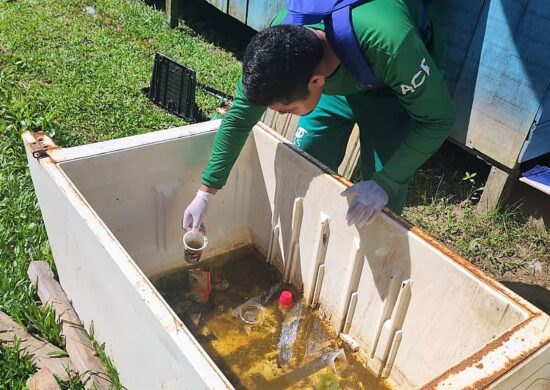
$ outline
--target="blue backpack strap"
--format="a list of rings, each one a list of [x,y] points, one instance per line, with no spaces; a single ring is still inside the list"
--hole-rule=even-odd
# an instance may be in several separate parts
[[[340,9],[350,6],[355,6],[368,0],[287,0],[287,13],[284,20],[284,24],[306,25],[319,23],[332,13]]]
[[[325,20],[326,36],[336,54],[346,69],[365,87],[375,87],[385,85],[382,81],[376,77],[370,65],[367,61],[362,51],[354,31],[351,19],[351,9],[349,5],[334,12]]]

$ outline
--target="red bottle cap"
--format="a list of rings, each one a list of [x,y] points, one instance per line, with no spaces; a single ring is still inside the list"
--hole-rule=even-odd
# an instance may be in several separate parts
[[[287,290],[285,290],[281,292],[278,302],[280,308],[287,309],[293,306],[294,302],[293,300],[293,296],[291,292]]]

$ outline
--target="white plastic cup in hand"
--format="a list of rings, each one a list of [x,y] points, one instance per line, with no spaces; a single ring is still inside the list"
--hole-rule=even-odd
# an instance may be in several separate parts
[[[185,260],[190,263],[196,263],[199,261],[203,251],[206,247],[208,243],[208,239],[204,234],[197,230],[191,230],[186,232],[183,236],[184,252]]]

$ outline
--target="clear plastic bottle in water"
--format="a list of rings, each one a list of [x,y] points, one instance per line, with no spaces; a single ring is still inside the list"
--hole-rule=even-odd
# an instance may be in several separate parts
[[[279,353],[279,367],[285,367],[291,361],[293,348],[295,342],[297,337],[299,325],[302,313],[302,306],[299,302],[287,311],[282,323],[280,337],[278,345]]]

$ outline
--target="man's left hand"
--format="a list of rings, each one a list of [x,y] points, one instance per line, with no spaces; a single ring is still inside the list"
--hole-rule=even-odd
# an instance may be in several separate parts
[[[342,196],[353,197],[348,210],[346,218],[349,226],[355,223],[358,227],[362,227],[363,225],[372,223],[380,214],[388,202],[388,194],[375,182],[371,180],[359,182],[349,187],[341,193]]]

